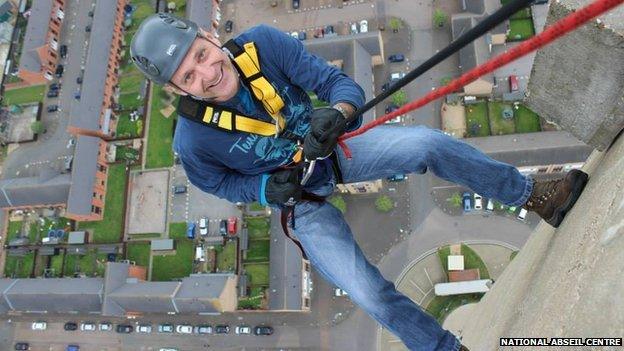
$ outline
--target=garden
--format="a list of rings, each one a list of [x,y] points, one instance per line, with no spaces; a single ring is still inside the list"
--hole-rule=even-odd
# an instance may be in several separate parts
[[[243,271],[247,275],[248,281],[249,293],[247,297],[239,299],[239,309],[261,309],[266,302],[266,290],[269,285],[269,268],[270,246],[270,223],[268,218],[262,217],[249,217],[245,219],[247,226],[249,237],[249,245],[243,260]]]
[[[5,90],[2,101],[2,106],[18,105],[30,103],[42,102],[45,93],[46,85],[35,85],[21,88],[9,89]]]
[[[465,105],[467,130],[467,137],[482,137],[492,135],[502,135],[518,133],[528,133],[541,131],[540,119],[538,115],[522,104],[516,103],[506,103],[498,101],[481,101],[477,103]]]

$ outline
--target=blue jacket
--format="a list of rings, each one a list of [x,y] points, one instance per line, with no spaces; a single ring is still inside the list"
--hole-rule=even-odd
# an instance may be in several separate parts
[[[233,202],[248,202],[259,201],[265,205],[264,192],[268,175],[279,167],[290,163],[296,144],[291,140],[237,132],[231,133],[218,130],[178,117],[173,146],[178,154],[190,182],[202,190]],[[364,92],[354,81],[341,71],[329,65],[323,59],[307,53],[300,41],[272,27],[261,25],[250,29],[233,39],[241,46],[247,42],[253,41],[258,49],[261,69],[266,78],[275,86],[285,105],[281,112],[287,123],[286,129],[300,136],[305,136],[309,128],[310,115],[313,109],[307,91],[314,91],[320,100],[329,102],[331,106],[339,102],[346,102],[358,108],[364,104]],[[253,116],[271,122],[272,118],[267,114],[262,105],[242,83],[237,95],[221,104],[249,116]],[[327,179],[331,172],[329,160],[320,161],[310,181],[310,187]],[[359,128],[362,117],[347,126],[349,131]]]

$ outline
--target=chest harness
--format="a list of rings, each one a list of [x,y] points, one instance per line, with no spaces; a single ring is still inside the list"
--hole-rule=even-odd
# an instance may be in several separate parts
[[[230,57],[245,85],[252,93],[254,98],[261,102],[264,108],[274,121],[267,122],[254,117],[248,117],[235,110],[205,101],[196,100],[188,96],[180,96],[177,110],[179,115],[192,121],[218,130],[230,133],[237,132],[285,138],[297,142],[298,146],[296,151],[291,158],[291,163],[281,168],[299,167],[303,162],[303,149],[301,145],[302,137],[286,130],[286,122],[280,111],[286,105],[272,84],[266,78],[261,71],[258,51],[253,42],[247,42],[242,48],[233,40],[229,40],[223,47]],[[301,251],[303,258],[308,260],[301,244],[289,234],[287,225],[289,215],[293,229],[295,228],[294,213],[294,204],[281,209],[281,224],[285,235],[295,243]],[[342,184],[342,178],[335,153],[332,153],[332,168],[338,182]],[[301,196],[303,200],[318,202],[323,202],[326,198],[304,191]],[[308,172],[307,177],[312,174]]]

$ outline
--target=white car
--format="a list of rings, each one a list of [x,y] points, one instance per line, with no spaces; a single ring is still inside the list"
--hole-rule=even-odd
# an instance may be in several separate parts
[[[519,213],[517,217],[518,220],[525,221],[526,216],[527,214],[527,210],[523,208],[521,208]]]
[[[163,333],[171,333],[175,330],[174,329],[173,325],[169,324],[160,324],[158,327],[158,332]]]
[[[492,199],[488,199],[488,202],[486,208],[487,211],[492,212],[494,209],[494,201]]]
[[[176,332],[182,334],[191,334],[193,331],[193,327],[190,325],[177,325],[176,328]]]
[[[355,34],[359,33],[357,26],[357,23],[352,23],[350,27],[351,33],[351,34]]]
[[[208,224],[207,226],[208,221],[207,218],[203,217],[199,219],[199,229],[200,235],[204,236],[208,234]]]
[[[96,326],[94,323],[90,322],[85,322],[80,324],[80,330],[83,331],[96,331]]]
[[[151,333],[152,329],[151,325],[147,324],[142,324],[140,325],[139,325],[137,329],[136,328],[137,333]]]
[[[32,330],[46,330],[47,326],[47,323],[43,321],[37,321],[32,324]]]
[[[360,32],[362,33],[364,33],[368,32],[368,22],[367,20],[364,20],[360,21]]]
[[[74,138],[70,138],[67,143],[66,148],[70,148],[76,144],[76,139]]]
[[[406,75],[405,74],[404,72],[393,72],[395,73],[391,73],[390,79],[391,77],[391,82],[393,82],[402,78]]]
[[[99,330],[102,331],[108,331],[112,330],[112,324],[107,322],[103,322],[99,324]]]
[[[160,348],[159,351],[178,351],[178,349],[172,348]]]
[[[297,31],[294,31],[291,33],[290,34],[293,38],[298,39],[299,37],[299,35]]]
[[[482,210],[482,197],[478,194],[475,193],[474,196],[474,209],[477,210]]]
[[[250,327],[245,325],[240,325],[242,326],[237,326],[235,329],[235,333],[238,334],[251,334],[251,329]]]
[[[337,297],[348,296],[347,292],[342,289],[338,288],[335,288],[334,293],[335,296]]]

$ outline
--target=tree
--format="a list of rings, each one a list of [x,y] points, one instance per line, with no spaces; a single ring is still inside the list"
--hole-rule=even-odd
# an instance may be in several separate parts
[[[394,33],[398,32],[399,30],[403,28],[403,21],[398,18],[394,17],[390,19],[389,24],[390,28],[392,29]]]
[[[394,207],[394,204],[391,198],[385,195],[382,195],[376,199],[375,203],[376,209],[382,212],[387,212],[391,211]]]
[[[444,86],[448,84],[452,81],[452,78],[447,76],[442,78],[441,77],[440,84],[442,86]]]
[[[435,10],[433,14],[433,22],[435,26],[439,27],[443,27],[445,23],[446,23],[448,19],[448,15],[443,11],[439,9],[435,9]]]
[[[452,206],[457,208],[461,207],[462,199],[461,195],[457,192],[454,192],[451,197],[446,199],[451,205]]]
[[[32,123],[30,127],[33,132],[33,133],[38,134],[43,133],[45,129],[43,123],[40,121],[36,121]]]
[[[346,203],[343,197],[339,195],[335,195],[328,199],[328,203],[329,202],[343,213],[343,214],[346,213]]]
[[[407,97],[405,91],[403,90],[399,90],[392,95],[392,100],[395,105],[400,106],[404,105],[407,101]]]

